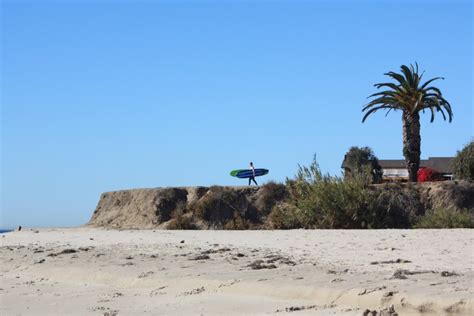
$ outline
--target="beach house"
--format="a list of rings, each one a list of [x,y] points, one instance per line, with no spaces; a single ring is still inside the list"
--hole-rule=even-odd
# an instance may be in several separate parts
[[[408,173],[405,160],[401,159],[378,159],[379,164],[382,168],[383,172],[383,180],[388,181],[406,181],[408,178]],[[453,180],[453,172],[451,164],[453,157],[430,157],[427,159],[420,159],[420,168],[430,168],[436,171],[441,174],[441,176],[447,180]],[[346,164],[345,159],[341,167],[346,171],[346,172],[351,170]]]

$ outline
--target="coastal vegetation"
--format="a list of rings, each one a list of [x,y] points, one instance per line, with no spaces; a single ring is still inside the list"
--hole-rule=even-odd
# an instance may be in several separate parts
[[[225,187],[221,186],[128,190],[104,193],[91,220],[89,225],[112,228],[214,229],[238,230],[251,229],[363,229],[402,228],[474,228],[474,183],[467,181],[442,181],[415,183],[389,183],[373,184],[371,171],[354,173],[349,179],[322,173],[316,158],[307,166],[299,166],[295,176],[282,183],[270,182],[259,187]]]
[[[414,190],[407,189],[399,185],[383,185],[375,186],[371,184],[373,175],[370,171],[354,173],[349,179],[323,174],[315,158],[309,166],[299,166],[295,179],[288,179],[286,185],[289,193],[286,208],[280,205],[274,210],[277,216],[271,214],[271,228],[295,228],[299,222],[299,228],[342,229],[377,228],[410,228],[415,217],[423,212],[419,197]],[[281,218],[291,218],[289,227],[287,222],[278,219]]]
[[[296,209],[301,210],[301,224],[303,228],[360,228],[364,217],[364,209],[366,208],[368,191],[365,189],[371,181],[371,175],[366,173],[355,174],[348,180],[344,181],[343,178],[322,173],[315,156],[313,162],[308,166],[299,166],[295,179],[288,179],[286,183],[289,194],[288,203],[293,206],[287,210],[290,212]]]
[[[414,228],[427,228],[431,229],[442,228],[474,228],[474,224],[472,216],[472,211],[470,215],[469,211],[463,210],[445,208],[443,209],[439,209],[431,210],[427,211],[425,215],[420,217],[416,223],[414,224]]]
[[[365,173],[358,173],[345,180],[339,177],[323,174],[315,158],[309,166],[299,166],[295,178],[286,182],[289,195],[286,204],[277,206],[270,215],[271,227],[279,229],[298,228],[339,229],[382,228],[474,228],[474,184],[467,182],[460,182],[448,181],[444,183],[438,183],[437,187],[431,188],[430,183],[422,184],[403,183],[371,184],[372,175],[368,168]],[[430,195],[432,189],[434,194]]]
[[[429,86],[432,82],[445,78],[437,77],[430,79],[423,83],[422,82],[423,73],[420,73],[417,64],[409,66],[401,65],[401,73],[392,72],[384,73],[396,82],[378,83],[374,85],[377,89],[387,89],[370,95],[369,98],[373,98],[363,109],[364,115],[362,121],[363,123],[372,114],[380,110],[384,110],[388,113],[392,111],[402,111],[403,155],[404,155],[409,176],[408,179],[411,182],[417,182],[417,177],[420,161],[421,150],[420,121],[420,114],[428,110],[431,114],[431,122],[433,122],[435,117],[435,113],[440,113],[444,120],[452,121],[453,112],[449,103],[443,96],[441,90],[434,86]]]
[[[459,150],[453,161],[453,165],[454,175],[456,179],[474,181],[474,141],[469,142],[460,152]]]

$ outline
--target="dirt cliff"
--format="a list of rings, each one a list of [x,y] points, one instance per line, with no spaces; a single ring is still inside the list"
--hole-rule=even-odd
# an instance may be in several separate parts
[[[204,187],[185,187],[142,189],[135,189],[103,193],[91,218],[87,225],[91,226],[120,229],[150,229],[154,228],[173,229],[255,229],[276,228],[269,215],[275,206],[285,206],[288,193],[285,184],[270,183],[260,187],[224,187],[220,186]],[[374,201],[377,205],[377,210],[387,208],[391,212],[381,212],[393,216],[400,216],[408,220],[423,215],[427,210],[442,209],[459,209],[470,210],[474,215],[474,183],[446,181],[440,182],[409,184],[385,184],[372,186]],[[410,226],[408,222],[400,227]]]
[[[185,228],[199,228],[203,229],[214,228],[228,228],[233,225],[246,225],[239,228],[249,228],[248,225],[259,225],[263,223],[265,215],[269,213],[274,204],[283,199],[286,193],[283,185],[275,184],[270,191],[268,186],[260,187],[188,187],[139,189],[127,190],[103,193],[88,225],[102,227],[128,229],[167,228],[170,224],[175,225],[177,220],[181,225],[189,225]],[[189,223],[189,217],[196,215],[200,220]]]

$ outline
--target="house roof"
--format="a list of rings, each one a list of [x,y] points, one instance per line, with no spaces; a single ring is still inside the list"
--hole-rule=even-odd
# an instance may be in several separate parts
[[[393,169],[406,168],[406,165],[405,160],[389,159],[385,159],[387,160],[380,160],[378,161],[380,166],[384,169],[388,169],[393,168]]]
[[[442,173],[452,173],[453,171],[451,162],[452,164],[453,157],[430,157],[426,162],[425,164],[421,164],[421,166],[426,167],[428,167]]]
[[[428,167],[437,171],[441,173],[452,173],[452,168],[451,163],[454,157],[429,157],[428,159],[424,159],[420,160],[420,167]],[[406,168],[405,160],[397,159],[382,159],[378,161],[380,165],[383,169],[402,169]],[[344,168],[349,168],[346,164],[345,159],[341,167]]]

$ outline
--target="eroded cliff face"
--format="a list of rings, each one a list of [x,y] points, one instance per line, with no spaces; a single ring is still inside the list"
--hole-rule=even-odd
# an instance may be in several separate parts
[[[269,200],[268,196],[262,196],[260,187],[178,187],[172,188],[137,189],[103,193],[88,225],[92,226],[123,229],[136,229],[167,228],[168,224],[174,220],[188,218],[198,213],[197,218],[202,220],[195,222],[195,228],[207,229],[212,228],[223,228],[229,222],[242,219],[254,225],[260,225],[263,221],[262,216],[269,212],[273,204],[284,198],[284,190],[279,196],[273,197]]]
[[[119,229],[151,229],[155,228],[172,229],[253,229],[282,228],[275,223],[278,218],[272,210],[288,207],[288,191],[284,184],[269,183],[260,187],[224,187],[220,186],[204,187],[189,187],[137,189],[103,193],[88,225],[90,226]],[[371,186],[371,203],[375,205],[374,210],[381,213],[381,216],[394,216],[406,219],[407,224],[400,227],[409,227],[410,219],[423,215],[427,210],[444,209],[461,209],[468,210],[474,215],[474,183],[447,181],[441,182],[410,184],[384,184]],[[283,214],[290,215],[294,207],[286,210]],[[304,222],[295,228],[305,227]]]
[[[208,188],[190,187],[183,188],[162,188],[126,190],[102,193],[95,211],[88,225],[113,228],[153,228],[157,227],[162,223],[170,219],[172,212],[176,209],[201,196],[207,192]]]

